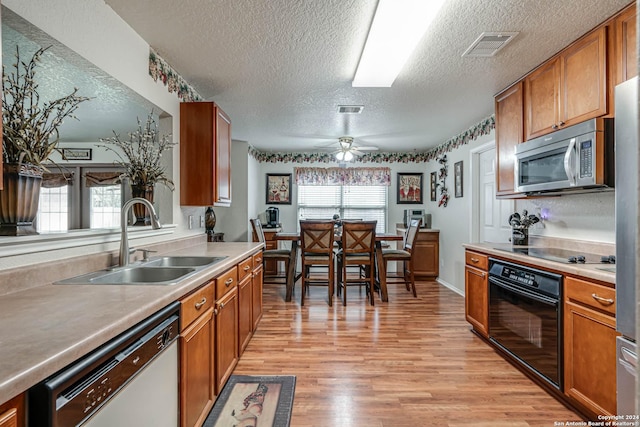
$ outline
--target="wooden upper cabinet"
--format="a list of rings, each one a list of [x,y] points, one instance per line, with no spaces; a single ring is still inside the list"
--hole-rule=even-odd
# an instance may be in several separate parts
[[[583,37],[563,51],[559,55],[547,62],[527,76],[524,81],[525,141],[580,122],[607,114],[607,58],[606,54],[607,26],[602,26]]]
[[[637,11],[635,1],[619,15],[616,18],[614,22],[615,34],[615,53],[614,62],[616,66],[615,81],[615,85],[623,82],[637,75]]]
[[[219,106],[212,102],[189,102],[180,104],[180,184],[181,190],[180,201],[181,205],[194,206],[230,206],[231,202],[231,122],[229,118]]]
[[[495,98],[496,136],[496,196],[507,196],[515,193],[514,163],[515,161],[515,146],[523,141],[523,82],[518,83],[499,94]]]
[[[569,126],[593,118],[607,114],[607,59],[606,52],[607,28],[603,26],[584,37],[570,47],[560,56],[562,73],[561,80],[561,90],[560,119],[559,126]]]

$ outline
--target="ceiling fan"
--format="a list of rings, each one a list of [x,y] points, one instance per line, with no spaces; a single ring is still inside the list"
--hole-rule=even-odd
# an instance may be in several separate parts
[[[335,156],[338,161],[351,161],[354,157],[354,155],[361,155],[365,154],[361,151],[375,151],[379,149],[377,147],[369,146],[357,146],[353,145],[354,137],[344,136],[339,138],[338,137],[339,149],[335,152]]]

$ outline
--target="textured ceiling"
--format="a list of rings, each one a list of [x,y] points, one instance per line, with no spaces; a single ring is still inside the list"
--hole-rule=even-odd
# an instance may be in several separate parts
[[[337,147],[337,138],[346,135],[354,137],[356,145],[377,146],[382,150],[403,151],[428,149],[454,137],[493,113],[493,96],[562,48],[628,4],[630,0],[448,0],[391,88],[352,88],[351,83],[376,5],[377,0],[188,0],[104,0],[205,98],[216,102],[232,117],[232,138],[247,141],[257,149],[280,151],[313,151],[328,144]],[[519,35],[493,58],[461,58],[462,53],[484,31],[520,31]],[[365,106],[360,115],[338,115],[336,109],[339,104],[361,104]]]

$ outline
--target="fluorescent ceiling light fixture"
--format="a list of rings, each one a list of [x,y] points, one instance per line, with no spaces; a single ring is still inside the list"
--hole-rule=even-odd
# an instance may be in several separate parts
[[[379,0],[376,11],[358,67],[352,85],[354,87],[390,87],[440,9],[445,0]]]

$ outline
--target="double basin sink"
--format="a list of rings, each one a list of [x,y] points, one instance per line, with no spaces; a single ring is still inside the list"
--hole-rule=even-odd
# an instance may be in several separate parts
[[[98,271],[55,282],[55,284],[98,285],[173,285],[193,274],[203,269],[211,266],[228,257],[182,256],[165,256],[122,267]]]

